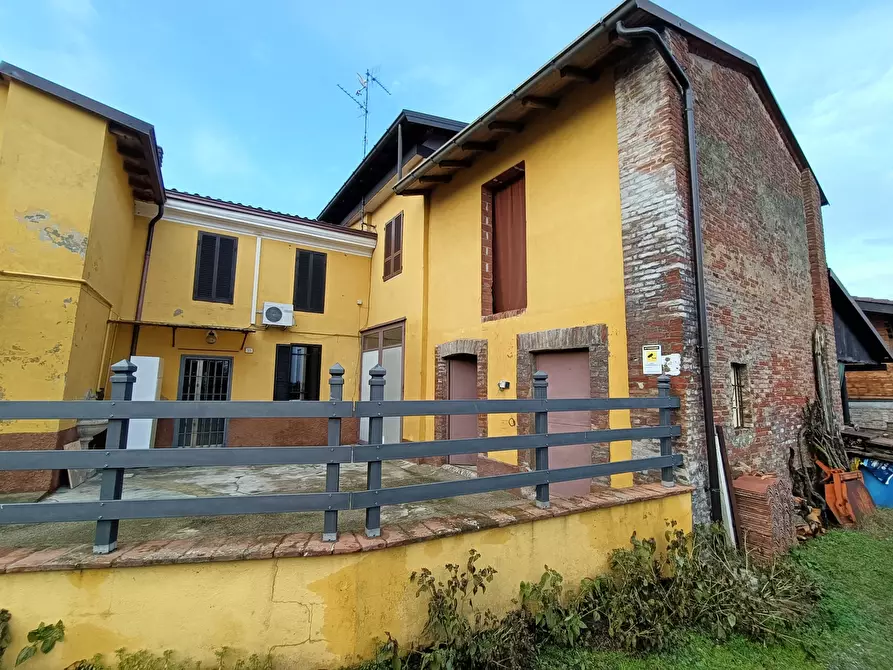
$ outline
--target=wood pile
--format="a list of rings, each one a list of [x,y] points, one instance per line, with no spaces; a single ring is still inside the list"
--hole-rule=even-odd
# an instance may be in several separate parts
[[[770,558],[787,551],[796,543],[796,532],[790,494],[785,492],[784,488],[775,475],[743,475],[734,480],[733,485],[738,511],[739,525],[739,536],[743,538],[746,549],[766,558]]]
[[[797,540],[803,542],[811,538],[825,534],[827,531],[822,521],[821,509],[817,507],[811,507],[805,499],[800,497],[794,496],[794,520]]]

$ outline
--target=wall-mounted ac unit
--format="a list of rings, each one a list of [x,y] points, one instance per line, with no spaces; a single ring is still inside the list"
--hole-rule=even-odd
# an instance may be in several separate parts
[[[293,305],[286,303],[265,302],[263,309],[263,317],[262,321],[264,325],[286,327],[290,327],[294,325]]]

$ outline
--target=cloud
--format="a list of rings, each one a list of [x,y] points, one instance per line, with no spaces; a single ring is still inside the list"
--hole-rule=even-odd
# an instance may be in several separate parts
[[[207,176],[222,178],[227,177],[243,177],[256,173],[256,168],[252,162],[249,154],[240,144],[237,138],[218,128],[206,126],[195,131],[190,140],[191,161],[195,167]]]

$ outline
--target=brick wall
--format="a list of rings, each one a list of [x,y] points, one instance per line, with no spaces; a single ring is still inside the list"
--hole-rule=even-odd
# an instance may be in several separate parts
[[[694,273],[691,258],[692,243],[688,218],[688,175],[681,98],[656,51],[639,48],[618,67],[615,74],[627,328],[629,391],[631,397],[656,395],[656,380],[642,373],[641,348],[644,344],[661,343],[664,353],[682,354],[681,374],[671,379],[671,393],[681,397],[681,408],[673,422],[682,425],[683,434],[675,443],[675,448],[685,454],[685,471],[679,477],[695,486],[693,504],[695,517],[702,521],[708,516],[704,490],[707,480],[704,449],[702,399],[697,364],[697,334]],[[658,453],[657,441],[633,443],[634,458]],[[653,412],[631,412],[633,427],[657,422]]]
[[[818,190],[812,175],[796,161],[747,74],[703,45],[692,46],[682,35],[670,33],[670,45],[693,81],[695,93],[711,364],[716,422],[726,425],[730,460],[735,474],[756,471],[777,472],[786,482],[788,449],[796,443],[802,405],[815,395],[811,343],[816,325],[824,330],[831,391],[838,389]],[[631,395],[652,394],[654,385],[641,374],[641,344],[661,344],[665,353],[682,353],[682,374],[672,379],[672,393],[682,396],[681,420],[685,432],[676,445],[686,454],[686,478],[695,486],[694,509],[697,520],[706,519],[706,470],[697,351],[697,332],[685,140],[680,96],[655,50],[639,46],[616,70],[616,89]],[[731,363],[747,365],[745,396],[750,425],[733,430],[731,410]],[[633,424],[641,424],[646,417],[633,415]]]
[[[872,371],[851,371],[846,373],[847,391],[850,399],[867,398],[893,399],[893,365],[887,364],[884,370]],[[887,345],[889,349],[893,350],[893,316],[887,317],[871,313],[868,318]]]

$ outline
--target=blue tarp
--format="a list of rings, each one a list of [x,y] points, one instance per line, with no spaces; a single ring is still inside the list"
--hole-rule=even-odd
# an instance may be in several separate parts
[[[893,471],[893,463],[872,459],[865,459],[860,466],[866,486],[876,505],[882,507],[893,507]]]

